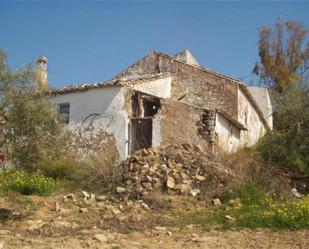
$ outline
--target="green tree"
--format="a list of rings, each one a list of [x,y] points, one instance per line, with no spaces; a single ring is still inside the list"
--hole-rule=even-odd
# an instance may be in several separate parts
[[[9,159],[16,167],[31,171],[37,170],[42,164],[51,162],[60,158],[67,152],[68,140],[67,134],[64,129],[60,118],[50,100],[47,92],[43,92],[34,88],[34,69],[31,65],[19,70],[13,71],[8,68],[7,63],[7,57],[5,52],[1,51],[0,56],[0,81],[1,117],[2,122],[0,126],[1,139],[2,145]]]
[[[305,40],[308,30],[301,24],[293,21],[289,21],[284,23],[277,21],[274,29],[264,26],[259,29],[259,39],[258,43],[260,62],[254,66],[253,72],[260,76],[261,80],[268,85],[269,85],[280,91],[282,86],[294,84],[303,78],[309,68],[309,42],[305,45]]]

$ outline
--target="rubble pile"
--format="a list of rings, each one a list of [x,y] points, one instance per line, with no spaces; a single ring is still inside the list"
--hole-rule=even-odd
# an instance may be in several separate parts
[[[138,151],[127,159],[121,165],[123,172],[123,185],[117,187],[116,192],[121,196],[128,196],[139,199],[155,190],[160,190],[174,194],[188,194],[195,196],[205,189],[205,187],[209,181],[215,182],[219,184],[223,182],[226,177],[232,177],[231,170],[223,165],[222,161],[211,152],[198,146],[193,146],[189,144],[171,145],[154,148],[143,149]]]

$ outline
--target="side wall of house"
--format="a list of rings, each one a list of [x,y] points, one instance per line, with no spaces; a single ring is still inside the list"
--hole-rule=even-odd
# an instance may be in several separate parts
[[[83,122],[88,115],[95,114],[100,114],[100,116],[96,116],[92,123],[95,128],[95,130],[92,135],[96,135],[95,133],[103,130],[114,136],[119,154],[121,159],[126,158],[128,150],[127,146],[128,132],[127,125],[128,127],[128,117],[125,106],[125,88],[114,86],[116,87],[109,87],[98,89],[94,89],[81,92],[76,92],[54,96],[52,100],[57,105],[65,103],[70,103],[70,118],[69,129],[77,131],[79,130]],[[90,120],[84,124],[89,124]]]
[[[234,152],[241,147],[241,132],[243,132],[227,119],[222,115],[218,112],[216,115],[215,134],[216,132],[215,144],[216,150],[224,151],[229,153]]]
[[[247,126],[248,131],[242,131],[241,136],[241,145],[244,146],[251,146],[255,144],[258,140],[261,137],[265,134],[266,130],[266,128],[262,121],[261,117],[260,117],[255,108],[244,92],[240,87],[238,90],[238,121],[243,124],[246,128]]]
[[[271,130],[273,127],[273,119],[272,112],[273,114],[273,109],[269,92],[268,88],[260,87],[254,87],[248,86],[247,88],[255,100],[257,104],[262,112],[264,116],[265,120],[267,120],[267,122]]]

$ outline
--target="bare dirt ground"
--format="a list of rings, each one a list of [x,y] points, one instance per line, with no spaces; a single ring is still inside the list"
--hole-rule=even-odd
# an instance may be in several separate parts
[[[309,249],[309,230],[287,231],[275,231],[264,229],[250,230],[246,229],[234,230],[225,230],[213,228],[206,231],[191,224],[179,225],[174,218],[175,213],[169,211],[174,208],[185,210],[203,208],[203,204],[191,199],[174,199],[169,203],[164,201],[151,210],[146,209],[129,202],[125,204],[121,203],[112,204],[108,201],[103,200],[99,201],[91,200],[84,203],[80,195],[75,202],[62,202],[62,196],[41,197],[33,196],[29,197],[11,195],[0,198],[0,209],[10,210],[8,213],[2,212],[2,221],[0,225],[0,249],[21,248],[66,248],[70,249],[89,248],[127,249],[158,248],[191,248],[278,248],[283,249],[298,248]],[[59,203],[60,210],[56,210],[55,202]]]

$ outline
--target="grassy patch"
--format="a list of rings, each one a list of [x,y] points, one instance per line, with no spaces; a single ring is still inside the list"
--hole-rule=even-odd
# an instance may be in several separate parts
[[[287,200],[276,196],[269,196],[264,191],[257,187],[245,187],[239,190],[241,205],[237,206],[231,205],[231,202],[227,202],[219,207],[185,214],[182,218],[182,222],[188,224],[196,224],[208,229],[211,225],[222,225],[223,228],[238,227],[256,228],[260,227],[264,227],[276,229],[292,229],[309,228],[309,195],[302,199]],[[232,217],[234,219],[227,219],[226,216]]]
[[[51,193],[55,190],[56,186],[56,182],[52,179],[44,176],[40,174],[34,173],[31,174],[23,171],[11,171],[5,172],[0,173],[0,190],[4,192],[13,191],[19,193],[23,195],[33,195],[31,194],[40,195],[47,195]]]

